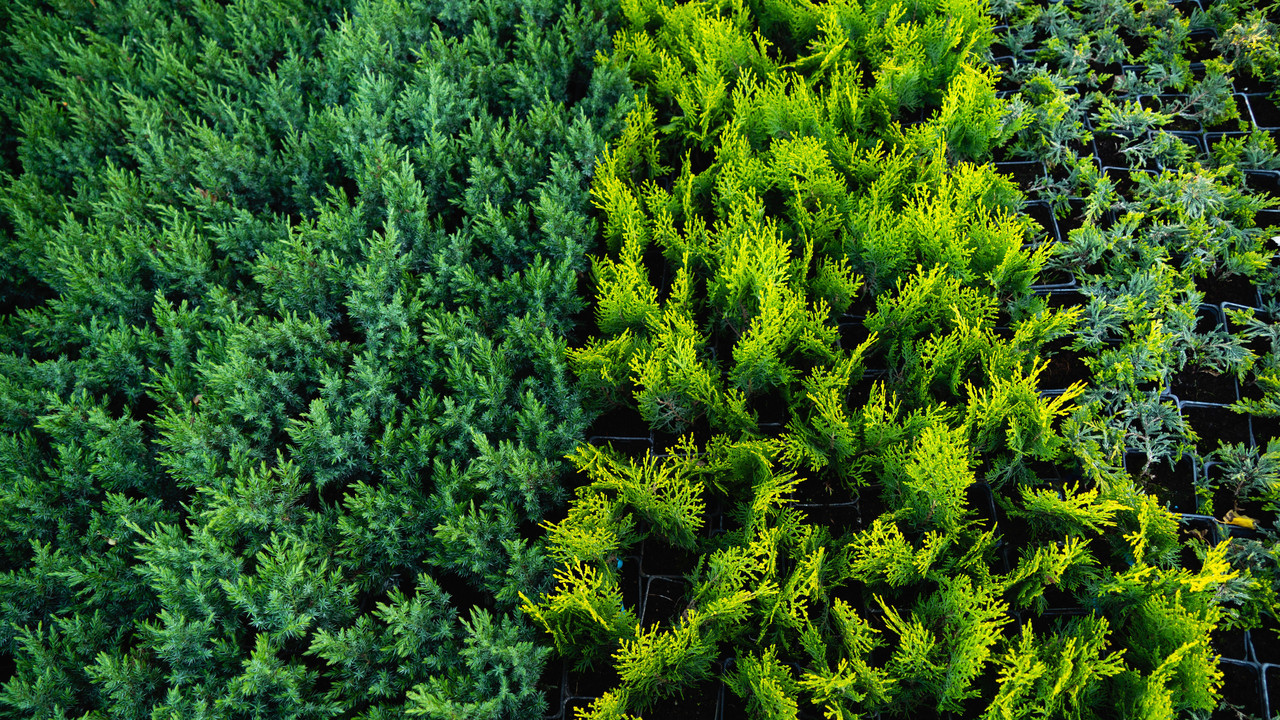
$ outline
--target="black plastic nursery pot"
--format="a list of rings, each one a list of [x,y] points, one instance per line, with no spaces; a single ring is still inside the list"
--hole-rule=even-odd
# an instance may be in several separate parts
[[[1171,394],[1179,398],[1179,400],[1210,405],[1229,405],[1238,399],[1237,381],[1234,376],[1216,373],[1211,370],[1202,368],[1187,368],[1173,377],[1170,386]]]
[[[1266,691],[1267,708],[1266,713],[1266,717],[1272,717],[1280,712],[1280,665],[1269,664],[1264,666],[1264,683]]]
[[[1125,454],[1124,463],[1126,471],[1134,477],[1139,487],[1154,495],[1174,513],[1196,513],[1198,509],[1195,488],[1195,466],[1191,457],[1184,455],[1171,463],[1170,459],[1152,458],[1144,453],[1133,452]]]
[[[1251,443],[1252,435],[1249,416],[1234,411],[1225,404],[1190,402],[1179,402],[1179,410],[1189,426],[1197,435],[1196,450],[1203,456],[1218,448],[1219,443]]]
[[[1255,662],[1280,666],[1280,620],[1268,617],[1264,620],[1263,625],[1250,631],[1250,643],[1252,658]],[[1279,712],[1280,706],[1273,706]]]
[[[1210,716],[1216,720],[1237,720],[1241,717],[1264,717],[1266,713],[1266,705],[1263,693],[1262,667],[1254,663],[1224,659],[1219,663],[1224,679],[1221,694],[1222,706]]]

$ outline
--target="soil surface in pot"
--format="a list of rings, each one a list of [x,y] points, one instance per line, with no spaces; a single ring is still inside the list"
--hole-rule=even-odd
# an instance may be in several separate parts
[[[1273,620],[1269,620],[1261,627],[1253,629],[1250,633],[1255,660],[1259,662],[1280,665],[1280,624]],[[1276,706],[1273,709],[1280,713],[1280,706]]]
[[[1259,674],[1255,665],[1240,665],[1224,662],[1220,666],[1224,677],[1224,681],[1220,696],[1229,706],[1214,712],[1210,717],[1214,720],[1238,720],[1240,716],[1237,711],[1245,713],[1245,717],[1261,717],[1264,712],[1259,684]]]
[[[1139,453],[1133,453],[1126,456],[1126,468],[1135,479],[1140,487],[1153,494],[1172,511],[1178,513],[1195,513],[1197,508],[1194,481],[1194,465],[1189,457],[1185,456],[1171,467],[1167,461],[1163,460],[1147,463],[1147,455]]]
[[[1237,400],[1235,379],[1230,375],[1213,373],[1203,369],[1193,369],[1187,368],[1172,378],[1171,392],[1182,400],[1190,401],[1229,404]]]
[[[1086,354],[1077,350],[1063,349],[1048,359],[1048,364],[1039,378],[1039,387],[1044,390],[1064,390],[1074,382],[1087,381],[1092,375],[1084,360]]]
[[[1197,278],[1195,282],[1198,289],[1204,293],[1204,303],[1215,304],[1229,302],[1252,307],[1258,307],[1258,298],[1256,289],[1247,278],[1240,276],[1234,276],[1225,278],[1217,277]]]
[[[643,626],[648,627],[657,623],[667,625],[677,622],[684,609],[683,600],[687,587],[685,583],[678,580],[658,577],[649,579],[643,611]]]
[[[1226,658],[1244,661],[1248,661],[1244,630],[1234,629],[1217,629],[1212,632],[1210,644],[1213,651]]]
[[[1219,442],[1228,443],[1248,443],[1250,439],[1250,430],[1247,416],[1236,413],[1226,407],[1204,406],[1182,406],[1181,413],[1186,422],[1199,438],[1196,444],[1197,452],[1203,455],[1218,448]]]

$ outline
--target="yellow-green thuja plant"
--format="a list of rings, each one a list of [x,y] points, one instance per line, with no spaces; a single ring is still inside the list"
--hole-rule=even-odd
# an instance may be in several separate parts
[[[931,711],[1018,718],[1022,706],[1085,717],[1131,708],[1207,709],[1218,681],[1204,639],[1215,618],[1214,590],[1230,579],[1217,562],[1196,573],[1172,568],[1169,516],[1113,473],[1092,472],[1076,487],[1046,488],[1035,468],[1070,461],[1061,430],[1081,385],[1049,398],[1039,393],[1040,346],[1069,332],[1077,315],[1054,311],[1029,291],[1049,251],[1027,249],[1034,234],[1015,186],[982,161],[1019,128],[977,60],[992,38],[981,3],[837,1],[670,2],[635,0],[622,3],[625,20],[608,61],[626,69],[641,91],[623,134],[595,165],[591,196],[602,217],[603,245],[593,264],[597,334],[569,353],[573,368],[600,410],[637,411],[663,448],[631,457],[617,446],[582,446],[572,457],[583,480],[564,520],[548,526],[550,554],[563,567],[550,593],[525,599],[524,609],[578,668],[612,666],[615,685],[585,713],[594,719],[629,717],[695,691],[718,674],[755,717],[790,718],[802,708],[838,718]],[[643,552],[680,558],[683,593],[668,617],[629,607],[620,590],[619,558]],[[1015,623],[1014,611],[1039,612],[1063,594],[1091,613],[1089,621]],[[860,498],[862,516],[842,525],[821,522],[812,507]],[[1121,651],[1116,634],[1156,625],[1167,621],[1157,640],[1134,640]],[[1000,492],[1001,523],[975,499],[987,486]],[[1200,681],[1202,692],[1174,693],[1173,677]],[[1129,602],[1139,596],[1161,598],[1152,607]],[[1041,653],[1041,641],[1073,658]]]

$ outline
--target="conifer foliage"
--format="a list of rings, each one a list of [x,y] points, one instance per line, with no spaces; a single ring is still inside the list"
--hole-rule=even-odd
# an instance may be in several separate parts
[[[1179,568],[1176,520],[1113,465],[1084,467],[1076,483],[1047,482],[1038,469],[1075,462],[1065,438],[1080,383],[1052,396],[1039,393],[1040,347],[1071,330],[1079,311],[1059,312],[1029,291],[1048,254],[1037,248],[1016,187],[983,162],[1024,123],[1000,100],[980,59],[993,38],[979,3],[894,0],[695,2],[627,1],[613,59],[643,90],[624,131],[600,163],[591,187],[608,248],[594,263],[599,333],[569,353],[576,373],[606,412],[637,413],[653,430],[656,449],[636,457],[620,444],[581,448],[572,458],[587,481],[551,533],[551,554],[562,567],[550,594],[525,596],[524,609],[577,668],[613,668],[616,683],[584,715],[595,720],[630,717],[699,691],[717,674],[751,718],[902,716],[1163,718],[1212,708],[1222,679],[1207,641],[1222,612],[1215,595],[1233,578],[1222,546],[1210,549],[1196,569]],[[666,615],[628,606],[618,558],[639,552],[672,558],[685,591]],[[856,499],[863,514],[841,525],[816,516]],[[1067,599],[1073,612],[1046,613]]]
[[[88,0],[1,4],[0,60],[0,351],[0,717],[239,718],[530,717],[545,701],[536,685],[548,652],[517,608],[519,590],[536,594],[551,580],[550,563],[529,529],[563,499],[559,479],[587,421],[563,354],[582,303],[576,285],[597,232],[587,196],[592,164],[630,106],[629,80],[615,66],[595,67],[617,24],[610,3],[524,0],[189,1]]]

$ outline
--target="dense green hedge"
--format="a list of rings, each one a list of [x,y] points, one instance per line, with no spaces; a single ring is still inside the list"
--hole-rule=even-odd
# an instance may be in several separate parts
[[[7,3],[0,10],[0,137],[7,163],[0,185],[0,673],[0,717],[238,718],[339,717],[530,717],[545,701],[536,685],[547,655],[515,608],[518,590],[537,592],[549,574],[534,524],[562,500],[563,458],[579,441],[587,421],[563,358],[583,304],[576,285],[596,236],[586,189],[594,161],[630,106],[629,82],[616,67],[596,68],[594,56],[609,49],[617,10],[607,2],[300,2],[265,0],[178,2],[86,0],[66,3]]]

